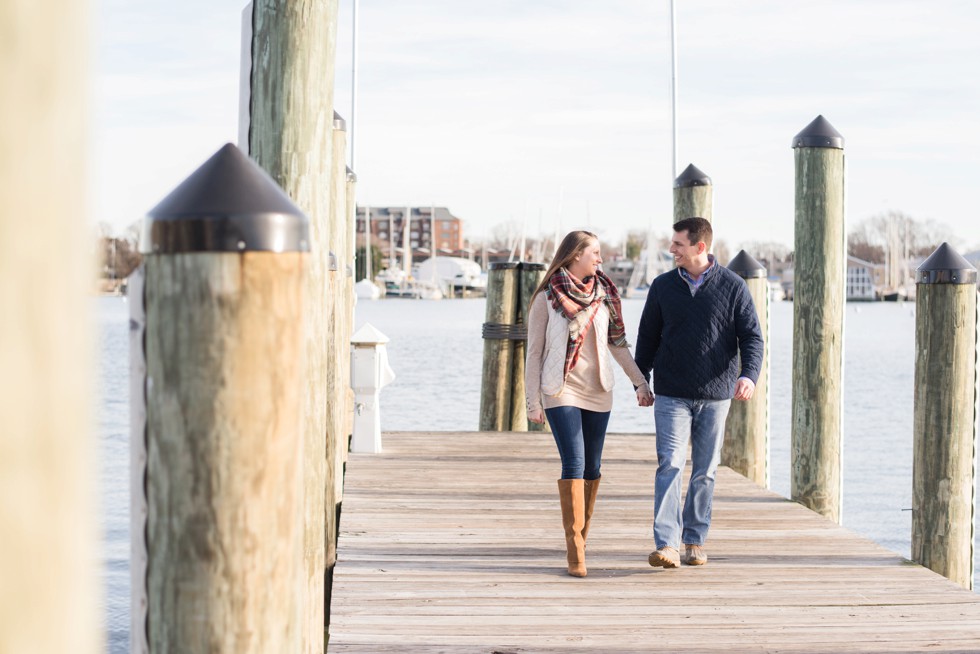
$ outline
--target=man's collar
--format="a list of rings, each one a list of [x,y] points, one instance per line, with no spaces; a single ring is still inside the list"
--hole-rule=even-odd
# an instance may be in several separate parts
[[[708,254],[707,256],[709,264],[701,274],[696,276],[692,273],[683,268],[678,269],[682,271],[684,275],[693,280],[696,278],[700,278],[707,274],[715,267],[716,261],[714,255]]]

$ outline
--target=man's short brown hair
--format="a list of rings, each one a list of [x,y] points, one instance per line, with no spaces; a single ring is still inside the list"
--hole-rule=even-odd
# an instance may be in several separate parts
[[[712,245],[713,233],[711,223],[706,219],[702,217],[689,217],[677,222],[673,226],[673,231],[678,232],[687,231],[689,240],[691,245],[695,245],[699,242],[704,242],[709,251]]]

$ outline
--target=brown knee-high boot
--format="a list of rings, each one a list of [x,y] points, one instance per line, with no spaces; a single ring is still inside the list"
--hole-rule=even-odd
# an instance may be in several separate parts
[[[601,476],[593,480],[584,480],[584,525],[582,531],[583,540],[586,540],[589,531],[591,519],[596,501],[597,493],[601,478]]]
[[[558,483],[563,523],[567,550],[568,574],[578,577],[584,577],[588,574],[585,562],[585,542],[583,534],[583,529],[585,522],[585,504],[584,479],[559,479]]]

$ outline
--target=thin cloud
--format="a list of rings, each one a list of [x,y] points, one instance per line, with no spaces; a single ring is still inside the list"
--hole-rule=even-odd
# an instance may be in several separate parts
[[[467,234],[480,234],[525,211],[548,231],[556,218],[559,189],[564,188],[563,224],[600,223],[611,233],[669,223],[672,196],[668,3],[635,0],[463,3],[453,0],[360,2],[359,113],[350,117],[350,1],[341,0],[338,24],[335,107],[356,128],[360,200],[377,204],[441,204],[465,219]],[[852,221],[890,208],[941,219],[959,213],[957,201],[966,180],[977,177],[980,130],[973,129],[980,91],[971,81],[979,57],[980,5],[950,0],[935,2],[845,0],[811,3],[759,0],[752,3],[700,0],[678,4],[678,165],[693,162],[714,178],[718,227],[750,240],[793,240],[793,135],[823,113],[846,138],[848,165],[848,216]],[[159,186],[136,178],[143,173],[175,182],[236,132],[241,10],[245,2],[173,0],[165,5],[107,0],[100,18],[98,117],[104,180],[98,195],[110,196],[119,182],[155,197],[102,201],[107,216],[130,216],[158,199]],[[946,219],[967,241],[980,243],[980,223]],[[151,151],[128,145],[133,141],[153,146]]]

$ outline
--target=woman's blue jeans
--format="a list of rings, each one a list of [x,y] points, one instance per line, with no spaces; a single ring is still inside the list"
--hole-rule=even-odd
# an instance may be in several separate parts
[[[601,456],[610,412],[595,412],[571,406],[561,406],[545,410],[560,455],[562,467],[561,478],[594,480],[600,477]]]
[[[654,540],[657,548],[672,547],[679,549],[680,541],[685,544],[704,545],[710,524],[713,493],[723,440],[726,420],[731,400],[692,400],[658,395],[655,401],[656,445],[658,460],[655,482]],[[681,503],[681,485],[689,440],[691,444],[692,472],[683,509]]]

